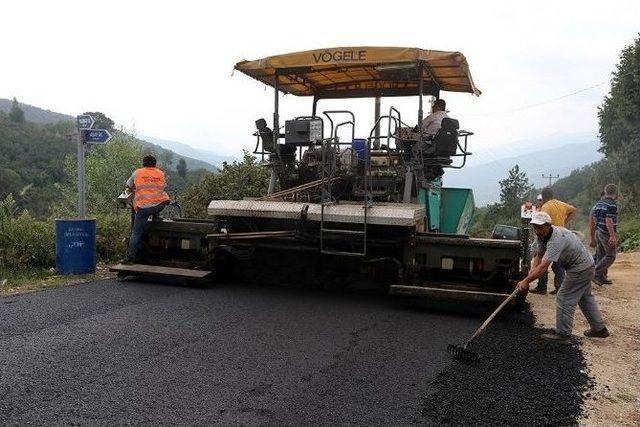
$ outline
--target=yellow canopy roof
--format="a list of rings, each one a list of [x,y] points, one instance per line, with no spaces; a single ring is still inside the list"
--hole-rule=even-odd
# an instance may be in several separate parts
[[[465,57],[462,53],[397,47],[339,47],[298,52],[268,57],[258,60],[237,62],[236,69],[274,88],[277,74],[279,89],[283,92],[301,96],[316,96],[320,98],[334,98],[417,95],[419,80],[423,80],[423,94],[437,95],[440,91],[465,92],[480,95],[480,90],[475,86]]]

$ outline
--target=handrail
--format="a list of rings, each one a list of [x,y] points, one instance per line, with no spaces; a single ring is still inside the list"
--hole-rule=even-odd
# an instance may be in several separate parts
[[[354,131],[353,133],[354,126],[354,122],[352,121],[346,121],[338,124],[335,128],[335,133],[333,137],[338,143],[338,145],[345,145],[350,144],[353,142],[354,136]],[[340,143],[338,137],[338,130],[340,126],[351,124],[352,126],[352,139],[350,143]]]
[[[323,111],[323,113],[329,120],[331,124],[331,131],[330,135],[333,136],[334,127],[333,122],[334,121],[330,118],[330,114],[349,114],[351,117],[353,125],[352,132],[352,141],[355,137],[355,117],[354,113],[348,110],[325,110],[327,111]]]

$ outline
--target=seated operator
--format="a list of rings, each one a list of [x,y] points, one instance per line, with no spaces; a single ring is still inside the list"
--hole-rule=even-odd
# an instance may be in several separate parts
[[[438,99],[433,102],[432,108],[432,112],[427,117],[423,119],[421,126],[424,139],[431,141],[441,127],[441,125],[443,118],[447,118],[448,116],[445,110],[447,105],[443,99]]]

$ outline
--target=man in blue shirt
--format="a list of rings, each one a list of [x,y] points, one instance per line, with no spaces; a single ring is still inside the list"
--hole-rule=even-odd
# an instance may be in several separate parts
[[[600,286],[613,283],[607,278],[608,268],[614,263],[617,253],[617,205],[616,200],[618,196],[618,191],[616,185],[612,184],[607,184],[604,188],[604,196],[595,206],[592,212],[592,216],[595,223],[596,262],[593,282]]]

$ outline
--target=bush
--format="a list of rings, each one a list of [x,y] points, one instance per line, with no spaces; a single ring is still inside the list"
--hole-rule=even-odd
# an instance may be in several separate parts
[[[55,266],[55,232],[54,219],[39,220],[30,215],[27,211],[19,212],[11,195],[0,203],[0,270],[15,271],[27,268],[50,268]],[[98,260],[105,262],[111,262],[123,257],[126,251],[125,240],[129,234],[130,216],[127,210],[96,216],[96,241]]]
[[[36,219],[26,211],[18,212],[13,198],[10,194],[4,201],[0,202],[0,268],[7,270],[14,270],[33,267],[46,268],[54,267],[55,262],[55,243],[53,222]]]
[[[626,252],[636,250],[640,247],[640,218],[634,215],[628,218],[624,215],[620,220],[618,233],[619,247],[619,251]]]
[[[245,151],[243,161],[224,162],[221,172],[207,174],[200,183],[193,185],[187,189],[180,199],[184,216],[191,217],[207,217],[207,207],[211,200],[239,200],[245,197],[256,197],[266,194],[270,174],[270,170],[259,163],[255,157]]]
[[[130,225],[129,209],[125,211],[117,212],[96,216],[96,234],[96,240],[98,259],[104,262],[110,262],[115,261],[124,257],[126,249],[125,240],[129,235]]]

